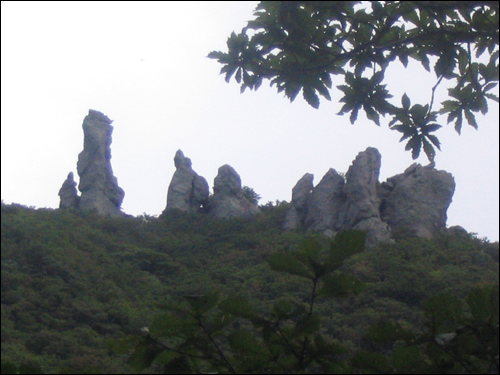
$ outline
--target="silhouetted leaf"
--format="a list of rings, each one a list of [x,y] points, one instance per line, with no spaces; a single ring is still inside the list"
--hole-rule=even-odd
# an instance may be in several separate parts
[[[323,283],[321,288],[318,290],[317,295],[323,297],[344,298],[352,294],[357,294],[365,288],[362,282],[354,276],[340,273],[326,275],[322,279]]]
[[[188,302],[194,312],[198,315],[204,314],[210,310],[215,307],[220,298],[220,294],[218,291],[214,291],[201,296],[189,296],[187,295],[183,296]]]
[[[271,267],[274,271],[283,272],[311,279],[311,281],[314,277],[312,270],[306,267],[306,266],[290,253],[275,253],[265,260]]]
[[[499,317],[499,286],[491,286],[493,287],[478,288],[474,289],[467,295],[466,300],[473,316],[476,321],[489,324],[493,326],[498,325]]]

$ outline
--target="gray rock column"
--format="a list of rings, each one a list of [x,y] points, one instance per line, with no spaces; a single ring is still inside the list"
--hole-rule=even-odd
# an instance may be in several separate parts
[[[110,161],[111,157],[110,145],[112,141],[111,136],[113,129],[111,125],[112,121],[106,116],[100,112],[93,110],[89,110],[89,114],[85,118],[83,123],[84,137],[84,149],[79,155],[77,165],[77,170],[80,177],[79,190],[82,192],[79,207],[82,210],[96,210],[98,214],[104,215],[119,216],[123,215],[120,207],[124,196],[124,192],[118,185],[117,180],[113,173]]]
[[[175,209],[187,212],[198,212],[207,202],[209,194],[209,187],[206,179],[198,175],[192,168],[192,164],[190,159],[184,156],[182,151],[178,150],[174,158],[176,169],[168,189],[167,198],[167,205],[165,210],[171,210]]]

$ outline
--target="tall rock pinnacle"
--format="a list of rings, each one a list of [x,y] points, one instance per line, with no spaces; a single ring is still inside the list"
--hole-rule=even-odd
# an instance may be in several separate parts
[[[111,157],[111,152],[110,147],[113,128],[111,125],[112,121],[106,116],[100,112],[93,110],[89,110],[89,114],[85,118],[83,123],[84,139],[84,149],[79,155],[77,165],[77,170],[80,177],[79,188],[82,194],[80,199],[79,206],[80,210],[95,210],[102,215],[118,216],[122,215],[120,207],[124,196],[124,192],[118,185],[117,180],[113,173],[110,161]]]

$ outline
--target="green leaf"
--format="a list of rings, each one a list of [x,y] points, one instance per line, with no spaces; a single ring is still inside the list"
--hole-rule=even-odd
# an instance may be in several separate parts
[[[440,150],[441,150],[440,147],[440,142],[436,136],[432,135],[427,135],[427,137],[434,145],[435,146]]]
[[[359,369],[368,370],[368,373],[390,373],[390,365],[389,361],[386,356],[380,353],[375,353],[364,351],[360,351],[353,357],[351,361],[353,366]]]
[[[215,307],[220,298],[220,294],[218,291],[214,291],[202,296],[183,296],[188,302],[191,308],[195,314],[200,315],[204,314],[210,310]]]
[[[419,157],[421,148],[421,137],[418,135],[413,135],[406,144],[405,149],[407,151],[411,150],[413,159],[417,159]]]
[[[455,125],[454,127],[458,134],[461,134],[462,122],[462,113],[461,111],[457,111],[456,115],[455,113],[456,120]],[[450,115],[451,117],[451,114]]]
[[[338,269],[343,263],[347,259],[352,256],[365,250],[365,246],[367,233],[363,231],[353,230],[345,230],[336,235],[331,245],[329,255],[327,259],[327,263],[332,271]]]
[[[181,317],[171,313],[167,313],[165,314],[161,314],[155,317],[152,321],[149,327],[149,331],[152,336],[157,338],[166,337],[184,337],[186,333],[192,332],[197,326],[196,320],[195,320],[190,316]]]
[[[393,323],[389,321],[381,321],[376,324],[370,327],[365,337],[369,340],[380,343],[393,343],[399,340],[403,340],[407,341],[412,339],[416,336],[412,332],[404,330],[399,323]]]
[[[396,370],[396,373],[406,373],[421,374],[426,373],[424,370],[426,366],[425,358],[422,351],[419,347],[414,346],[406,347],[397,346],[394,349],[391,356],[391,361]]]
[[[281,300],[276,301],[273,307],[273,312],[278,319],[287,319],[294,318],[305,313],[307,308],[302,304],[297,304],[287,300],[279,299]]]
[[[428,142],[426,138],[422,138],[422,143],[424,151],[429,161],[434,161],[435,155],[436,153],[432,144]]]
[[[363,105],[367,118],[372,121],[375,122],[376,125],[380,126],[380,122],[378,113],[371,107],[367,105]]]
[[[293,333],[293,337],[299,337],[308,336],[318,331],[320,327],[321,319],[320,315],[317,313],[312,313],[299,320],[294,328]]]
[[[303,87],[303,96],[307,103],[313,107],[313,108],[318,109],[319,107],[319,99],[314,90],[310,87]]]
[[[213,317],[212,324],[207,327],[208,331],[211,333],[217,332],[235,321],[236,317],[228,312],[223,312],[221,311],[216,313]]]
[[[219,303],[219,308],[223,311],[231,314],[235,316],[245,318],[251,320],[258,320],[262,318],[252,310],[253,308],[247,298],[240,296],[233,296],[224,300]]]
[[[341,273],[325,275],[322,280],[323,282],[321,288],[318,290],[317,295],[323,297],[344,298],[352,294],[357,294],[363,290],[364,286],[362,282],[354,276]]]
[[[188,357],[183,355],[175,358],[166,364],[164,366],[164,374],[192,374],[194,373],[189,363]]]
[[[411,102],[409,97],[408,97],[405,92],[404,94],[401,101],[402,105],[405,110],[409,110],[410,106],[411,106]]]
[[[293,255],[289,253],[275,253],[266,259],[266,261],[274,271],[283,272],[298,276],[307,278],[312,280],[314,277],[313,271],[309,269]]]
[[[491,287],[477,288],[471,291],[466,298],[466,301],[469,306],[474,319],[478,322],[493,325],[498,325],[499,319],[499,286],[493,286]]]
[[[127,364],[139,372],[143,371],[145,369],[150,366],[154,360],[163,350],[163,348],[160,348],[155,344],[148,340],[144,340],[136,346],[134,351],[127,360]]]
[[[474,127],[477,131],[478,127],[474,114],[469,110],[464,110],[464,113],[469,125],[473,127]]]
[[[228,338],[229,344],[231,348],[235,353],[247,355],[252,354],[259,354],[264,352],[262,343],[256,338],[254,334],[246,330],[239,330],[232,333]]]
[[[317,351],[319,355],[337,355],[345,353],[348,350],[343,346],[336,343],[327,341],[321,334],[316,334],[314,338],[314,342],[316,346]]]
[[[462,302],[455,296],[448,294],[439,294],[423,302],[422,305],[424,312],[428,317],[430,321],[432,334],[445,333],[455,330],[462,318],[463,310]]]
[[[301,244],[296,251],[289,253],[298,260],[309,269],[313,270],[316,275],[320,264],[320,255],[322,248],[321,244],[313,237],[307,237]]]

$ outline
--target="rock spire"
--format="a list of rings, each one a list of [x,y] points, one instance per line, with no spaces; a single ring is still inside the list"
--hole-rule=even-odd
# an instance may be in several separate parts
[[[125,193],[118,185],[117,180],[113,173],[110,161],[111,157],[111,136],[113,129],[111,125],[112,120],[100,112],[91,109],[83,121],[84,141],[84,150],[78,155],[77,169],[80,179],[78,187],[81,193],[79,200],[76,193],[75,184],[72,173],[69,174],[59,193],[61,197],[60,208],[77,207],[82,210],[89,211],[94,211],[101,215],[119,216],[123,215],[120,208]]]

